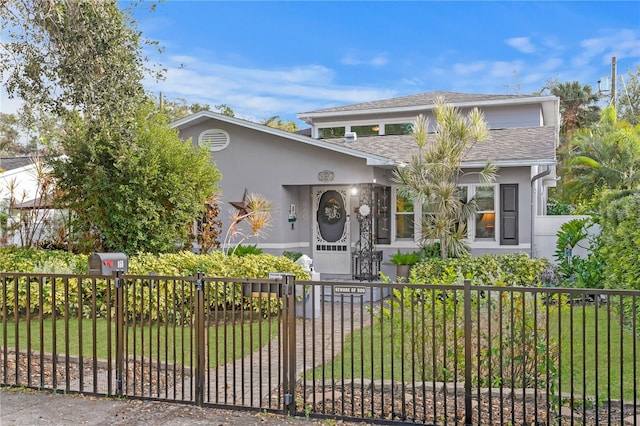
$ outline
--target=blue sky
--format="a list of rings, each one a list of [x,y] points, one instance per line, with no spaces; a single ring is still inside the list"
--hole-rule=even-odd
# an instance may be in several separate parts
[[[275,115],[295,121],[297,113],[333,106],[438,90],[474,93],[529,93],[540,90],[550,78],[597,86],[598,79],[611,73],[611,56],[617,56],[618,76],[640,64],[640,2],[636,1],[534,1],[530,2],[484,1],[465,2],[457,1],[282,1],[276,2],[168,0],[159,4],[155,12],[138,9],[135,16],[144,35],[159,42],[166,49],[162,57],[150,52],[151,58],[167,68],[167,79],[157,84],[149,80],[147,87],[157,93],[161,90],[168,99],[185,98],[189,103],[227,104],[241,117],[259,120]]]

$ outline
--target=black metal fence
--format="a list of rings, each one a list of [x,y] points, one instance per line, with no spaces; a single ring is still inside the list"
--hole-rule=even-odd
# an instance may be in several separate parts
[[[297,282],[288,275],[272,280],[117,275],[111,277],[2,273],[0,297],[0,376],[2,385],[173,401],[200,405],[285,412],[292,415],[355,419],[384,423],[469,424],[640,424],[639,291],[473,286],[469,284],[448,286],[358,282]]]

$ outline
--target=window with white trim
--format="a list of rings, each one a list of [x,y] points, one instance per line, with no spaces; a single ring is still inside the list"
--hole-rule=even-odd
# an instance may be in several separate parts
[[[414,203],[412,199],[396,196],[395,221],[395,234],[396,240],[414,240],[415,234]]]
[[[475,198],[477,206],[474,223],[474,241],[496,241],[496,231],[495,227],[496,221],[496,190],[495,186],[475,186]]]
[[[475,198],[478,209],[474,215],[470,218],[467,224],[467,231],[468,239],[472,241],[496,241],[497,215],[497,185],[467,184],[458,186],[458,196],[466,203]],[[395,224],[395,240],[419,240],[421,236],[421,230],[423,223],[434,222],[433,210],[428,203],[421,205],[414,204],[413,200],[403,198],[396,195]]]
[[[225,130],[219,129],[209,129],[204,131],[199,135],[198,140],[198,145],[201,147],[207,148],[210,152],[214,152],[223,150],[229,145],[230,139],[229,134]]]

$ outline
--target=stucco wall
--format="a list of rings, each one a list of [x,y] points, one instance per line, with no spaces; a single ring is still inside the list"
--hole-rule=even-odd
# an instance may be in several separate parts
[[[555,263],[554,255],[556,248],[557,238],[557,234],[563,224],[571,220],[588,218],[590,216],[580,216],[576,215],[570,216],[536,216],[535,229],[535,234],[534,257],[546,257]],[[585,258],[587,255],[587,248],[584,243],[573,248],[573,254]],[[599,227],[594,226],[589,229],[589,233],[593,235],[599,233]]]
[[[201,132],[208,129],[222,129],[230,134],[230,145],[222,151],[212,153],[212,159],[222,174],[220,185],[222,192],[220,203],[220,217],[223,222],[223,233],[229,228],[231,214],[236,210],[228,203],[234,201],[241,201],[245,188],[251,193],[259,193],[273,203],[272,225],[267,231],[266,237],[259,240],[250,239],[245,243],[252,244],[259,242],[266,252],[281,254],[283,250],[301,251],[306,252],[300,248],[308,247],[311,235],[311,222],[312,216],[310,186],[323,184],[318,179],[318,173],[324,170],[334,171],[334,179],[327,184],[336,185],[349,185],[355,183],[373,181],[374,170],[362,159],[293,141],[283,138],[211,119],[210,121],[181,129],[180,136],[184,139],[191,137],[195,144]],[[296,204],[297,219],[292,228],[288,219],[290,204]]]

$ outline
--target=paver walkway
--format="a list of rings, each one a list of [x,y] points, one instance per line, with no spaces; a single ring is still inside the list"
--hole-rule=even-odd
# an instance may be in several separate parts
[[[205,391],[205,402],[258,407],[264,407],[264,403],[268,400],[268,408],[281,408],[279,387],[282,380],[282,359],[280,337],[277,336],[259,350],[233,362],[207,372],[209,379],[209,389]],[[371,325],[370,303],[365,303],[366,307],[358,303],[322,302],[319,317],[312,319],[296,318],[296,377],[300,378],[303,373],[330,361],[342,351],[345,338],[353,331]],[[193,386],[190,380],[185,379],[184,386]],[[379,306],[379,302],[373,305]]]

